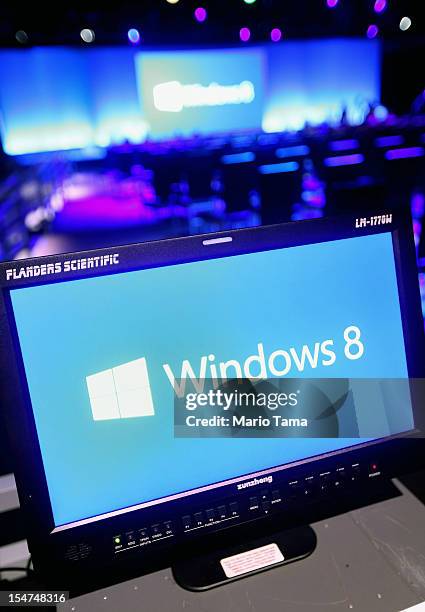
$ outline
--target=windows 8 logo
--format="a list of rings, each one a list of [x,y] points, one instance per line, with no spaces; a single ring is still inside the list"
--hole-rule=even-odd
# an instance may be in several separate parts
[[[197,83],[191,84],[183,84],[178,81],[170,81],[155,85],[153,89],[153,101],[156,110],[164,112],[171,112],[178,113],[186,108],[249,104],[253,102],[255,98],[255,91],[254,84],[250,81],[244,81],[231,85],[222,85],[213,82],[206,86]]]
[[[94,421],[124,419],[138,417],[154,416],[154,410],[147,366],[145,357],[87,376],[86,380],[93,418]]]
[[[217,362],[214,354],[210,353],[200,357],[199,366],[194,365],[187,359],[182,360],[180,370],[174,371],[168,363],[162,365],[165,374],[177,398],[183,398],[186,394],[186,384],[188,380],[196,393],[203,393],[206,380],[212,380],[216,388],[230,379],[264,380],[270,377],[285,377],[293,372],[297,373],[333,365],[337,359],[334,340],[331,338],[317,341],[313,345],[305,344],[301,348],[290,347],[286,350],[280,349],[275,350],[270,354],[266,354],[263,342],[258,342],[256,351],[242,360],[234,359]],[[146,359],[140,358],[88,376],[86,380],[93,417],[94,421],[151,416],[155,415]],[[345,342],[344,353],[345,358],[351,361],[361,359],[365,352],[360,328],[354,325],[347,326],[342,334]]]

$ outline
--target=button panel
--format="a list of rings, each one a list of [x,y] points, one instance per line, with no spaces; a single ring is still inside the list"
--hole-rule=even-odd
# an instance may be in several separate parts
[[[172,520],[160,521],[148,526],[113,535],[113,549],[115,553],[146,546],[150,546],[180,534],[195,534],[211,531],[242,522],[263,517],[292,508],[296,508],[296,504],[304,504],[343,492],[350,486],[354,486],[359,482],[379,477],[382,473],[378,464],[374,462],[367,464],[354,463],[350,465],[341,465],[333,469],[313,474],[308,474],[300,478],[285,482],[279,477],[270,486],[250,491],[250,495],[239,495],[215,505],[194,508],[192,512],[184,514],[174,522]]]
[[[169,521],[154,524],[149,527],[144,527],[140,529],[113,536],[113,548],[115,553],[119,553],[123,551],[130,550],[153,544],[154,542],[164,540],[174,536],[175,534],[173,523],[170,519]]]
[[[238,502],[233,501],[228,504],[220,504],[219,506],[212,508],[206,508],[205,510],[196,512],[192,515],[187,515],[183,517],[182,523],[184,532],[190,532],[215,526],[231,522],[236,519],[240,518]]]

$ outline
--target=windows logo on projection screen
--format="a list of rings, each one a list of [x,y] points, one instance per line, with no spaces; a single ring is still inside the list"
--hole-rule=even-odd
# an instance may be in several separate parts
[[[235,130],[260,129],[262,121],[264,100],[264,86],[266,59],[264,51],[260,49],[241,50],[224,49],[218,50],[139,53],[135,57],[139,95],[144,117],[149,125],[149,134],[154,137],[185,136],[197,133],[223,132]]]

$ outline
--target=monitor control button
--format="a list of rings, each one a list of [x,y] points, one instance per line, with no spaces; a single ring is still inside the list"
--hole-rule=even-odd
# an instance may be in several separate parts
[[[259,506],[258,499],[257,497],[250,497],[249,502],[249,509],[250,511],[254,511],[259,510]]]
[[[215,513],[214,509],[208,509],[207,508],[206,513],[207,522],[210,523],[214,522],[215,518]]]
[[[335,491],[336,490],[340,490],[344,488],[345,484],[345,479],[344,475],[337,475],[334,479],[333,483]]]
[[[203,526],[204,523],[203,514],[202,512],[198,512],[194,514],[194,521],[195,527],[199,527]]]
[[[329,482],[321,482],[320,487],[320,493],[324,495],[328,494],[330,489],[330,485]]]
[[[280,492],[280,490],[276,489],[271,491],[271,502],[273,506],[282,502],[282,498]]]
[[[139,540],[141,544],[146,543],[149,541],[149,533],[147,528],[143,528],[138,531]]]
[[[182,517],[183,529],[186,530],[190,529],[192,526],[192,519],[190,515],[186,515]]]
[[[319,489],[321,494],[325,495],[329,492],[331,484],[330,473],[331,472],[325,472],[321,474],[320,473]]]
[[[152,539],[157,539],[161,537],[163,537],[163,529],[161,525],[159,524],[155,524],[151,526],[151,531]]]
[[[117,535],[113,537],[113,542],[114,548],[115,550],[119,550],[122,548],[123,544],[123,539],[121,535]]]
[[[238,503],[236,502],[231,502],[229,505],[230,515],[233,516],[237,516],[238,514]]]
[[[218,514],[219,519],[222,520],[226,518],[227,518],[227,510],[225,505],[222,505],[217,508]]]
[[[355,464],[351,466],[351,474],[350,478],[352,482],[354,482],[360,480],[361,474],[360,464]]]
[[[290,483],[289,489],[290,495],[290,500],[295,501],[301,498],[302,497],[304,489],[302,486],[302,484],[297,481],[293,481],[295,482]]]
[[[374,462],[369,465],[369,478],[371,478],[382,475],[381,474],[381,472],[377,463]]]
[[[174,534],[174,529],[172,521],[165,521],[164,524],[164,535],[169,536]]]

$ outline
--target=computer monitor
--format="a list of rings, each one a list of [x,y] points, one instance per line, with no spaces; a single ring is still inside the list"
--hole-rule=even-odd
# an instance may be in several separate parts
[[[158,559],[166,563],[180,553],[246,524],[253,534],[274,515],[286,517],[288,510],[305,504],[307,499],[332,498],[340,488],[371,483],[421,461],[412,438],[422,437],[423,415],[413,392],[396,401],[370,395],[347,413],[343,411],[353,393],[345,393],[342,408],[336,413],[337,433],[278,437],[209,434],[194,435],[174,417],[174,389],[185,376],[198,380],[230,376],[276,380],[326,379],[368,381],[420,379],[423,371],[423,328],[411,222],[408,214],[400,210],[358,217],[351,215],[152,242],[92,251],[1,263],[1,389],[16,454],[18,492],[27,523],[29,544],[35,566],[42,574],[81,578],[108,571],[118,577],[122,568],[149,568]]]

